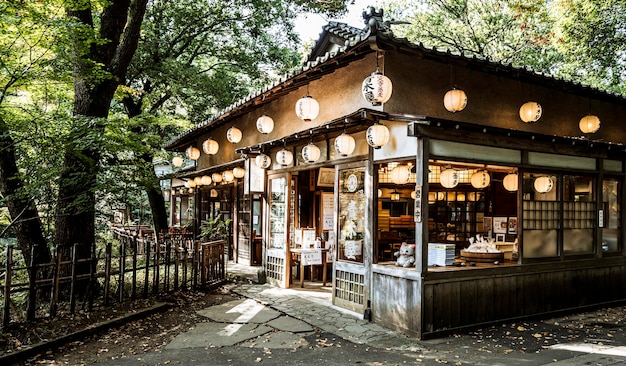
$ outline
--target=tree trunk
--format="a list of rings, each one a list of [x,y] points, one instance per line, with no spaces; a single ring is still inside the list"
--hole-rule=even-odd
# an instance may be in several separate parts
[[[12,222],[19,246],[21,250],[27,265],[31,264],[31,247],[35,245],[34,258],[34,264],[43,264],[51,262],[51,252],[44,236],[38,211],[34,202],[30,197],[23,192],[23,180],[19,173],[16,163],[15,144],[8,131],[8,128],[4,120],[0,118],[0,191],[2,196],[6,198],[6,202]]]

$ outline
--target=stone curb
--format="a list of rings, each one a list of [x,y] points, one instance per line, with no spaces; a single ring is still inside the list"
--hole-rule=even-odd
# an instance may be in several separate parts
[[[165,311],[173,305],[169,303],[157,303],[149,308],[143,309],[133,313],[122,316],[109,320],[91,325],[85,328],[69,334],[47,341],[41,342],[20,350],[5,354],[0,357],[0,365],[17,365],[28,358],[52,348],[56,348],[62,345],[67,344],[77,339],[84,338],[112,328],[116,326],[160,312]]]

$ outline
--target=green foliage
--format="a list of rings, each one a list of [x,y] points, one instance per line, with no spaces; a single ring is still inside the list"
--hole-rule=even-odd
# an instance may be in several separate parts
[[[230,229],[231,219],[223,220],[220,213],[216,217],[201,221],[200,233],[197,238],[204,241],[227,240],[230,233]]]

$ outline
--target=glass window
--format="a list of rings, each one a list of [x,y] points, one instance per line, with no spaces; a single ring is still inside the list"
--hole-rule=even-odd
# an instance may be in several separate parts
[[[338,249],[338,259],[342,260],[363,263],[363,247],[365,228],[365,219],[366,215],[365,208],[364,180],[365,176],[365,168],[350,169],[341,170],[339,176],[339,226]]]
[[[620,211],[621,199],[619,192],[621,191],[619,180],[614,178],[605,178],[602,183],[602,199],[601,216],[599,221],[601,226],[602,242],[602,252],[615,252],[620,250],[621,234],[621,215]]]
[[[528,172],[523,174],[523,199],[522,206],[523,251],[522,253],[525,258],[536,258],[553,257],[558,255],[558,236],[560,209],[560,204],[558,200],[558,181],[555,175]]]
[[[270,195],[269,199],[270,213],[270,248],[279,249],[285,248],[286,234],[286,224],[287,216],[286,207],[287,189],[286,178],[282,177],[280,178],[270,179]]]
[[[594,248],[595,196],[593,184],[593,178],[589,176],[563,175],[563,251],[565,255],[569,254],[592,253]]]

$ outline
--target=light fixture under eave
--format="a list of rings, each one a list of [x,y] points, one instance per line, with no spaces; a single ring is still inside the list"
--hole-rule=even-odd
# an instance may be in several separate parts
[[[453,113],[461,111],[466,107],[467,103],[467,98],[466,94],[463,90],[454,88],[448,91],[444,96],[444,106],[448,111]]]
[[[440,173],[440,184],[445,188],[453,188],[457,186],[459,182],[459,172],[453,169],[450,169],[450,168],[445,170]]]
[[[218,197],[218,191],[215,189],[211,189],[210,192],[210,197],[214,198]]]
[[[373,106],[379,106],[386,102],[390,99],[393,89],[391,80],[386,76],[381,73],[378,63],[378,53],[375,55],[376,59],[376,70],[362,82],[362,94],[365,100]]]
[[[542,115],[542,108],[540,104],[536,102],[532,101],[528,101],[521,106],[519,111],[519,115],[521,120],[526,123],[532,123],[538,121]]]
[[[382,197],[383,193],[384,192],[380,189],[378,189],[377,192],[379,198]]]
[[[390,200],[393,201],[399,201],[400,197],[400,193],[394,190],[390,195]]]
[[[196,186],[195,181],[192,179],[189,180],[185,182],[185,187],[190,188],[195,188]]]
[[[514,173],[510,173],[505,176],[503,180],[503,185],[506,190],[510,192],[514,192],[518,190],[518,175]]]
[[[366,132],[366,139],[368,144],[374,148],[378,149],[387,144],[389,140],[390,134],[388,128],[384,125],[376,123],[368,128]]]
[[[349,135],[344,132],[335,139],[334,144],[335,151],[342,157],[346,157],[350,155],[354,152],[356,145],[355,139],[350,135]]]
[[[197,187],[198,185],[198,187],[203,185],[202,181],[202,177],[200,176],[196,176],[194,179],[194,181],[196,185]]]
[[[172,163],[174,167],[181,167],[183,164],[183,158],[179,156],[174,156],[172,160]]]
[[[477,189],[482,189],[486,187],[490,184],[490,177],[487,171],[478,171],[474,173],[473,173],[471,177],[470,178],[470,182],[473,187]]]
[[[314,163],[320,158],[321,154],[319,147],[312,143],[310,143],[303,147],[302,152],[302,156],[304,160],[308,163]]]
[[[233,144],[238,143],[241,141],[242,137],[242,131],[236,127],[232,126],[234,127],[230,127],[227,131],[227,140]]]
[[[274,120],[270,117],[266,115],[263,115],[257,119],[256,124],[257,129],[260,133],[264,134],[268,134],[273,131],[274,125]]]
[[[224,181],[228,183],[232,182],[234,179],[234,175],[232,171],[231,170],[227,170],[223,172],[222,171],[222,175],[223,181]]]
[[[307,95],[297,101],[295,107],[296,115],[305,122],[310,122],[318,116],[320,108],[318,102],[312,97],[307,93]]]
[[[408,183],[410,179],[410,168],[406,165],[399,165],[395,167],[394,167],[390,173],[390,177],[393,183],[400,185]]]
[[[212,182],[212,178],[210,176],[206,175],[204,176],[202,176],[201,181],[203,185],[207,186],[211,184]]]
[[[282,166],[288,166],[292,164],[293,160],[293,153],[289,150],[284,148],[276,152],[276,162]]]
[[[211,138],[210,138],[206,140],[205,140],[202,145],[203,151],[208,155],[214,155],[218,152],[219,148],[219,143],[215,140]]]
[[[245,169],[241,167],[236,167],[234,168],[233,169],[233,174],[235,178],[239,179],[244,177],[245,175]]]
[[[540,193],[545,193],[550,192],[553,188],[554,183],[551,177],[546,176],[542,176],[535,179],[534,183],[534,187],[537,192]]]
[[[186,150],[186,157],[192,160],[197,160],[200,156],[200,150],[197,148],[193,146],[189,146]]]
[[[266,169],[271,165],[271,159],[268,155],[264,154],[261,154],[256,156],[255,161],[256,164],[259,168]]]
[[[415,191],[411,191],[411,198],[415,200],[417,196],[417,192]]]
[[[579,126],[580,130],[584,133],[594,133],[598,131],[600,127],[600,120],[597,116],[590,114],[587,115],[580,119]]]
[[[212,173],[211,177],[213,182],[217,184],[221,183],[223,179],[222,175],[219,173]]]

